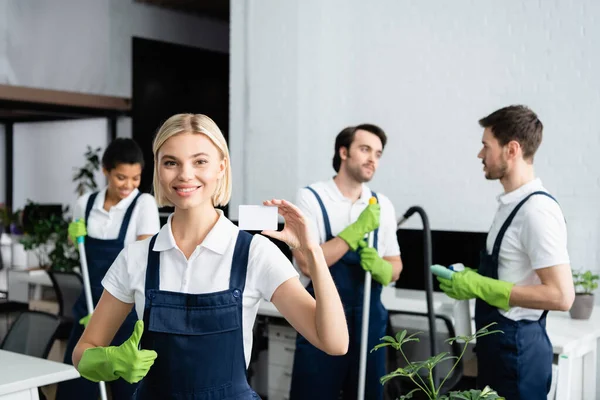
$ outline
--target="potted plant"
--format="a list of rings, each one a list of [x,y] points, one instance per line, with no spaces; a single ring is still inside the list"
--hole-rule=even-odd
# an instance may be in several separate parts
[[[480,337],[503,332],[499,330],[488,330],[493,323],[482,328],[472,335],[450,338],[446,340],[450,345],[455,342],[464,343],[460,357],[450,356],[448,352],[443,352],[424,361],[412,362],[408,360],[402,348],[407,342],[418,342],[419,338],[415,337],[418,333],[407,336],[406,330],[397,333],[396,337],[386,336],[381,339],[382,343],[375,346],[371,351],[375,351],[383,347],[390,346],[401,353],[407,365],[379,378],[382,384],[396,377],[407,377],[418,387],[405,395],[400,396],[399,400],[412,399],[414,394],[418,392],[424,393],[429,400],[505,400],[492,389],[486,386],[483,390],[476,390],[452,391],[446,394],[441,394],[441,389],[466,352],[469,343]],[[453,365],[441,383],[436,386],[432,373],[435,366],[446,361],[454,361]],[[425,380],[420,374],[421,369],[426,371]]]
[[[79,265],[79,257],[78,253],[68,241],[68,220],[64,217],[68,212],[68,207],[64,207],[61,215],[52,214],[46,217],[37,219],[32,222],[31,232],[26,232],[20,242],[26,250],[33,251],[39,260],[39,267],[45,269],[51,269],[62,271],[71,271],[74,267]],[[35,210],[36,204],[28,201],[27,207]]]
[[[7,210],[6,210],[8,230],[10,246],[9,266],[12,268],[27,268],[27,253],[20,241],[24,234],[23,219],[23,209],[18,209],[11,213]]]
[[[594,274],[590,270],[583,272],[573,272],[573,280],[576,292],[575,299],[571,308],[570,311],[571,318],[576,319],[581,319],[586,320],[590,318],[594,307],[594,294],[593,292],[598,286],[599,275]]]
[[[77,169],[73,177],[73,182],[77,183],[76,192],[80,197],[89,190],[94,192],[97,188],[94,176],[95,172],[99,170],[100,164],[100,154],[101,148],[92,149],[90,146],[87,146],[87,150],[85,154],[86,163],[82,168]]]

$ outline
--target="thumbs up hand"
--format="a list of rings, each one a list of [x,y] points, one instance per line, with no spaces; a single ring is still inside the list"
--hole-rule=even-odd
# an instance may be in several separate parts
[[[78,369],[81,375],[87,379],[95,382],[116,380],[120,377],[130,383],[135,383],[140,381],[148,372],[157,357],[157,352],[150,350],[140,350],[138,349],[144,328],[144,324],[142,320],[138,320],[135,325],[134,331],[130,338],[119,346],[102,347],[90,348],[84,351]]]

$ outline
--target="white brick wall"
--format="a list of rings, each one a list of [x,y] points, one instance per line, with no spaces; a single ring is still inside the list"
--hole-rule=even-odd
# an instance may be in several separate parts
[[[518,102],[533,107],[545,125],[544,140],[536,158],[536,170],[548,189],[559,198],[568,222],[572,266],[600,271],[600,169],[596,160],[600,149],[600,126],[597,119],[600,106],[600,24],[600,3],[594,0],[566,1],[492,1],[456,0],[451,2],[330,0],[320,1],[236,0],[232,2],[231,53],[231,144],[235,183],[232,207],[234,217],[239,203],[256,203],[271,196],[294,197],[296,188],[333,175],[331,160],[335,135],[345,126],[366,121],[381,125],[391,137],[372,187],[390,196],[399,214],[415,203],[425,207],[434,229],[488,231],[496,206],[495,196],[502,190],[499,183],[484,180],[478,155],[481,133],[477,120],[500,107]],[[417,217],[406,226],[420,227]]]

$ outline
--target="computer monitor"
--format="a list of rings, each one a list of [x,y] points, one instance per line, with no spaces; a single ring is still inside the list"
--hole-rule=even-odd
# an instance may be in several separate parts
[[[433,230],[431,234],[432,238],[432,263],[447,266],[454,263],[462,263],[467,267],[478,268],[480,251],[485,248],[487,233],[483,232],[439,231]],[[422,230],[406,229],[400,229],[396,232],[401,251],[401,256],[403,263],[403,270],[396,284],[396,288],[425,290],[424,259],[424,235]],[[433,278],[434,291],[440,291],[437,279]]]

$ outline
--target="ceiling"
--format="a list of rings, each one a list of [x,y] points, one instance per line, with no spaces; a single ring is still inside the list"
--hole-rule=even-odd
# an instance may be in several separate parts
[[[184,12],[217,19],[228,22],[230,17],[230,0],[135,0],[136,2],[149,4],[161,7]]]

